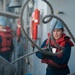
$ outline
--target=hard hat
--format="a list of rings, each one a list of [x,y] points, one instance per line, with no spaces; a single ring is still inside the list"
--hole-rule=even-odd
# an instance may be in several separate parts
[[[57,20],[57,23],[54,29],[57,29],[64,28],[63,24],[61,24],[63,23],[58,20],[54,18],[53,18],[50,24],[50,29],[52,29],[56,22]]]
[[[0,26],[7,26],[7,18],[3,16],[0,16]]]

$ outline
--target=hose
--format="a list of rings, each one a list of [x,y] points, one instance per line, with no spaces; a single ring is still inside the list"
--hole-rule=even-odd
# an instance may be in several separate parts
[[[53,16],[54,13],[52,5],[46,0],[41,0],[44,1],[46,4],[47,2],[47,4],[49,7],[51,11],[51,13]],[[43,20],[42,21],[43,23],[47,23],[51,21],[52,20],[52,15],[50,18],[49,16],[49,19],[47,21]]]
[[[57,20],[55,23],[55,25],[54,23],[52,30],[51,28],[51,32],[48,43],[48,46],[45,46],[51,51],[52,51],[51,48],[50,41],[51,39],[54,43],[56,47],[57,49],[58,47],[61,51],[59,52],[62,53],[64,48],[64,47],[59,46],[55,41],[54,37],[53,36],[53,31],[58,22]]]
[[[61,52],[53,53],[49,51],[44,51],[48,48],[40,48],[36,45],[37,44],[33,42],[30,37],[29,37],[24,29],[23,18],[22,19],[24,12],[25,6],[27,5],[30,0],[27,0],[23,6],[22,7],[21,16],[20,14],[21,24],[21,28],[26,38],[34,45],[35,45],[35,47],[39,50],[37,51],[35,51],[24,55],[18,58],[11,63],[13,64],[19,60],[23,58],[31,55],[39,51],[43,53],[49,55],[55,56],[63,52],[63,50],[59,51]],[[53,16],[53,11],[52,7],[51,6],[47,0],[41,0],[47,3],[49,7],[51,7],[50,9],[52,9],[51,14],[52,15],[46,15],[42,20],[43,23],[47,23],[50,22],[53,17],[59,19],[63,24],[67,30],[74,41],[75,43],[75,40],[72,34],[67,26],[64,22],[63,20],[58,17],[54,15]],[[54,42],[57,48],[64,49],[58,45],[57,44],[54,39],[52,39]],[[54,28],[56,24],[56,22],[51,32],[51,38],[53,38],[53,35],[52,35]],[[51,18],[47,21],[44,21],[45,17],[46,18],[48,17]]]
[[[53,32],[56,25],[57,25],[58,21],[56,21],[56,23],[54,25],[52,30],[51,31],[51,40],[54,42],[55,46],[61,50],[65,49],[63,48],[65,47],[58,46],[60,45],[56,43],[55,40],[53,36]]]
[[[24,27],[23,21],[23,17],[22,19],[24,12],[25,6],[27,5],[30,0],[27,0],[25,4],[23,5],[20,18],[21,22],[21,27],[24,34],[29,41],[34,45],[35,45],[36,48],[43,53],[49,55],[56,55],[60,54],[60,52],[54,53],[47,51],[45,50],[48,48],[43,48],[43,49],[38,47],[31,39],[27,34],[26,31],[25,32],[23,25]]]
[[[42,19],[45,20],[47,18],[53,16],[51,17],[58,19],[61,23],[62,21],[62,23],[71,37],[74,43],[75,43],[75,39],[73,35],[68,27],[62,19],[54,15],[47,15]],[[57,48],[61,49],[65,49],[61,47],[55,42],[55,41],[53,37],[53,33],[52,35],[55,25],[54,26],[52,29],[51,34],[51,38],[55,44]]]
[[[35,51],[30,53],[29,53],[22,56],[21,56],[12,62],[10,63],[13,64],[19,60],[31,55],[39,51]]]

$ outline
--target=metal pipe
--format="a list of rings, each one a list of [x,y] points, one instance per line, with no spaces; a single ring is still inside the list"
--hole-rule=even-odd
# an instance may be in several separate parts
[[[3,8],[2,0],[0,0],[0,9],[2,12]]]
[[[0,11],[0,15],[3,16],[14,18],[19,18],[21,16],[13,13],[2,11]]]
[[[7,10],[6,9],[6,0],[3,0],[3,11]]]

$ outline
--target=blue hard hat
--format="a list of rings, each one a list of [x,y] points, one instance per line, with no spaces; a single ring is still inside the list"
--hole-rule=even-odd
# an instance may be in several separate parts
[[[7,18],[3,16],[0,16],[0,26],[7,26]]]
[[[64,28],[63,23],[62,25],[62,21],[61,23],[58,19],[53,18],[51,22],[50,23],[50,29],[52,29],[56,22],[57,20],[57,23],[54,29],[57,29]]]

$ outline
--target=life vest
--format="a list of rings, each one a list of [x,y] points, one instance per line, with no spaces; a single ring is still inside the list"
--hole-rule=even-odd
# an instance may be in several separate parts
[[[55,42],[58,44],[63,47],[65,46],[66,42],[68,42],[71,46],[75,46],[74,45],[70,40],[70,37],[66,36],[66,34],[64,34],[63,33],[62,38],[59,39]],[[49,59],[45,58],[47,59],[42,59],[42,61],[40,62],[48,64],[52,66],[55,66],[59,68],[61,67],[65,67],[66,65],[66,64],[61,66],[61,65],[56,64],[53,60]],[[46,44],[48,44],[50,36],[50,32],[48,35],[48,37],[49,37],[46,42]],[[54,49],[55,47],[54,42],[50,41],[50,43],[53,47],[54,45]],[[56,52],[59,52],[61,50],[57,48],[56,47]],[[57,57],[61,58],[63,53],[61,55],[60,53]]]
[[[0,35],[2,38],[2,42],[0,44],[0,52],[4,52],[10,50],[10,47],[12,43],[12,39],[13,37],[11,33],[13,31],[9,28],[11,27],[6,27],[6,29],[0,29]]]

